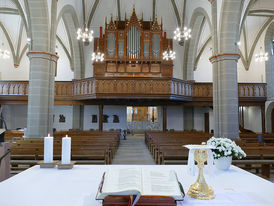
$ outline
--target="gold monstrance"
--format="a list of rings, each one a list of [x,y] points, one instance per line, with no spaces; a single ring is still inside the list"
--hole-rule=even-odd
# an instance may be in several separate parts
[[[191,197],[194,198],[203,200],[207,200],[214,199],[215,197],[214,192],[211,187],[208,186],[206,182],[203,174],[204,162],[207,161],[208,155],[207,150],[205,149],[197,149],[194,154],[195,160],[198,164],[199,172],[198,177],[196,181],[193,185],[191,185],[187,194]]]

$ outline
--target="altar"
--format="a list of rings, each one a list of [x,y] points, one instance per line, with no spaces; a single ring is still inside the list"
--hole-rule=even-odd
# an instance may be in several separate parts
[[[73,169],[69,170],[59,170],[56,168],[46,168],[40,169],[40,166],[35,166],[19,174],[0,183],[0,205],[3,206],[91,206],[97,206],[102,205],[101,201],[95,200],[96,193],[103,173],[108,169],[115,168],[131,167],[131,165],[75,165]],[[232,165],[230,171],[222,171],[214,170],[214,174],[211,178],[205,174],[205,177],[208,183],[215,190],[216,198],[212,200],[198,200],[190,198],[187,194],[183,202],[178,202],[178,205],[191,206],[206,205],[215,206],[219,205],[224,206],[228,205],[239,206],[274,206],[274,184],[257,176]],[[167,170],[175,170],[179,180],[182,183],[186,194],[191,184],[195,182],[197,176],[190,176],[187,172],[187,165],[140,165],[140,167],[144,167],[152,169]]]

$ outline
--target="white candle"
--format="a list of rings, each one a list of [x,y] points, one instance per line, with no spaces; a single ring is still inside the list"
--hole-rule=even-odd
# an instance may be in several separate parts
[[[63,137],[62,140],[62,164],[70,164],[71,158],[71,138],[66,135],[66,137]]]
[[[51,138],[49,133],[47,138],[46,136],[44,139],[44,163],[52,163],[53,161],[53,138],[52,136]]]

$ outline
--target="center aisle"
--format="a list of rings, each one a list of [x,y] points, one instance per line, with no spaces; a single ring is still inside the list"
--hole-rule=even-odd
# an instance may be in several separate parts
[[[155,163],[150,153],[145,144],[144,139],[144,134],[138,134],[134,135],[128,135],[126,140],[121,140],[120,143],[119,147],[115,156],[113,160],[112,164],[135,165],[155,165]]]

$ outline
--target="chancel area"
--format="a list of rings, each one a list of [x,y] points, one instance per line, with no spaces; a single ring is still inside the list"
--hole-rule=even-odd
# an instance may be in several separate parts
[[[211,205],[223,205],[228,204],[269,206],[273,204],[274,183],[274,0],[69,0],[0,0],[0,206],[29,205],[32,199],[45,205],[114,205],[134,205],[139,200],[139,205],[202,205],[204,200],[213,201]],[[139,198],[126,199],[116,196],[112,199],[96,198],[119,194],[134,195],[125,192],[133,182]],[[48,201],[43,202],[45,198],[32,188],[41,188],[41,192],[58,189],[60,197],[50,192]],[[9,195],[22,188],[22,201]],[[116,187],[112,177],[120,177],[121,184]],[[179,182],[179,187],[169,184],[166,178],[172,178],[172,182]]]

